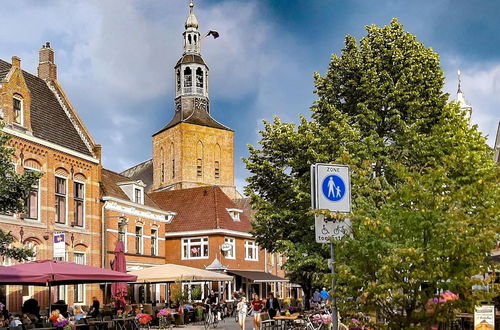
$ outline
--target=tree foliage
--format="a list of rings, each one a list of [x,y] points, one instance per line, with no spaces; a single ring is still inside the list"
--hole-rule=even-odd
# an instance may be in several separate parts
[[[457,104],[446,100],[450,97],[443,92],[444,78],[437,53],[416,40],[395,18],[388,27],[368,26],[366,35],[359,42],[347,35],[341,56],[333,55],[325,76],[314,74],[317,98],[312,108],[312,120],[302,117],[299,124],[282,123],[277,117],[272,124],[266,121],[258,147],[249,146],[250,155],[245,161],[250,174],[246,191],[256,209],[254,232],[260,245],[272,251],[286,252],[288,258],[285,267],[291,280],[300,283],[308,292],[312,285],[323,285],[329,283],[326,258],[330,257],[328,246],[314,243],[314,221],[310,203],[310,165],[317,162],[349,164],[351,169],[353,211],[350,215],[353,225],[353,238],[338,242],[338,269],[336,294],[341,302],[340,307],[346,312],[376,313],[385,318],[390,328],[409,328],[446,319],[458,308],[470,309],[482,295],[470,288],[480,280],[472,276],[489,271],[484,258],[494,246],[499,228],[499,172],[493,161],[491,151],[476,126],[471,126]],[[461,299],[431,313],[426,312],[426,304],[440,290],[450,290],[461,295]]]
[[[41,174],[31,172],[27,172],[23,174],[16,173],[12,158],[14,150],[7,145],[11,137],[1,131],[3,125],[0,123],[0,214],[6,214],[21,213],[25,211],[25,203],[32,186],[35,185]],[[8,258],[12,258],[18,261],[26,260],[34,255],[33,251],[24,248],[12,247],[14,239],[10,232],[7,233],[0,229],[0,256]]]

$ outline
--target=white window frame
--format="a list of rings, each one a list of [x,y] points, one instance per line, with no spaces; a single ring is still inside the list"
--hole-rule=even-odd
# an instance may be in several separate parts
[[[233,220],[234,221],[241,222],[240,215],[243,211],[239,209],[229,208],[226,209],[229,214]]]
[[[208,236],[203,236],[201,237],[194,237],[182,238],[181,243],[181,250],[182,260],[208,259],[210,254],[209,247],[209,240]],[[190,242],[197,239],[200,239],[200,243],[196,242],[196,245],[200,245],[202,255],[199,257],[192,257],[191,254],[191,245],[195,245]],[[207,254],[205,257],[203,254],[205,244],[207,247]],[[187,250],[189,255],[185,256],[185,250]],[[187,249],[184,248],[187,247]]]
[[[86,285],[84,284],[75,284],[74,287],[78,286],[79,287],[79,291],[82,293],[82,297],[81,301],[76,302],[76,294],[75,296],[76,291],[74,289],[73,292],[73,304],[76,305],[84,305],[86,301]],[[83,265],[86,265],[87,263],[86,253],[81,251],[75,251],[73,254],[73,260],[76,264],[76,256],[77,254],[83,256]]]
[[[250,261],[258,261],[259,259],[259,255],[258,251],[259,249],[257,243],[254,241],[256,240],[245,240],[244,247],[245,245],[245,260]],[[254,257],[252,258],[249,257],[249,249],[252,249],[253,251]]]
[[[128,224],[129,223],[125,222],[122,224],[124,229],[123,233],[124,239],[123,244],[124,242],[124,252],[128,252]],[[118,224],[118,238],[120,238],[120,224]]]
[[[41,186],[41,180],[39,177],[37,187],[38,185],[37,198],[37,219],[26,217],[25,220],[27,220],[35,222],[41,222]],[[34,172],[40,172],[40,170],[27,166],[25,166],[24,169],[27,170]],[[29,209],[28,212],[25,214],[29,215]]]
[[[133,202],[139,204],[143,205],[144,203],[144,189],[141,187],[134,184],[133,187]],[[137,190],[139,193],[139,200],[136,200],[136,194]]]
[[[151,246],[155,248],[154,249],[155,254],[151,253],[152,256],[158,256],[159,248],[158,239],[159,237],[158,233],[159,229],[156,227],[152,227],[151,230],[151,234],[150,238]],[[155,237],[155,242],[153,246],[153,243],[153,237]],[[153,235],[153,231],[155,231],[155,235]]]
[[[20,123],[16,122],[13,117],[13,122],[18,125],[23,126],[24,126],[24,100],[20,97],[18,97],[14,95],[13,98],[12,108],[13,110],[13,116],[14,114],[14,99],[20,101]]]
[[[85,222],[86,214],[86,183],[78,180],[73,180],[73,195],[76,195],[75,194],[75,190],[76,184],[82,184],[83,186],[83,195],[82,199],[83,203],[82,214],[82,226],[77,226],[76,223],[76,217],[75,217],[74,221],[75,223],[75,227],[81,228],[85,228],[86,226],[86,220]],[[76,206],[76,201],[75,196],[73,196],[74,205]],[[76,207],[74,209],[74,213],[76,216]]]
[[[135,226],[134,235],[134,246],[136,249],[136,254],[140,254],[140,255],[144,254],[144,226],[138,225]],[[137,228],[140,228],[140,232],[139,247],[139,251],[137,251],[137,245],[136,243],[138,235],[137,234]]]
[[[197,302],[201,302],[205,300],[205,292],[206,282],[182,282],[182,290],[184,293],[186,289],[188,293],[188,300],[191,301]],[[199,300],[192,300],[191,294],[193,286],[200,286],[201,288],[201,299]]]
[[[224,243],[226,244],[230,244],[232,247],[232,249],[228,251],[226,251],[225,258],[228,259],[236,259],[236,239],[232,237],[224,237]],[[228,256],[227,252],[228,252],[230,251],[232,256]]]
[[[55,224],[58,225],[67,225],[68,221],[68,184],[69,182],[68,177],[63,176],[59,175],[55,175],[54,182],[57,185],[56,181],[58,180],[56,178],[64,179],[66,183],[65,184],[65,194],[64,192],[65,200],[65,222],[63,223],[59,222],[58,223],[56,218]],[[56,185],[54,188],[54,197],[56,201]],[[57,217],[57,212],[55,212],[55,216]],[[57,207],[57,202],[56,205]]]

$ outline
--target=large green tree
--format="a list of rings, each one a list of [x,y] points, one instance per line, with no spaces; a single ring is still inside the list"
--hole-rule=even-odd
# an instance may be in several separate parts
[[[499,172],[492,159],[491,151],[476,126],[471,126],[457,104],[448,101],[449,96],[443,92],[444,78],[437,53],[416,40],[395,18],[388,27],[368,26],[366,35],[359,42],[347,35],[341,56],[333,55],[325,77],[315,73],[316,93],[318,97],[313,106],[311,120],[302,117],[299,124],[282,123],[277,117],[272,123],[266,122],[258,147],[249,146],[250,156],[244,160],[251,174],[246,191],[256,211],[254,229],[258,242],[268,250],[286,253],[288,259],[284,266],[291,280],[300,283],[308,295],[312,286],[327,284],[330,279],[327,268],[328,246],[314,243],[313,214],[310,205],[310,165],[319,162],[348,164],[351,168],[353,212],[349,215],[353,225],[353,238],[338,242],[338,269],[336,294],[343,312],[376,313],[387,320],[387,326],[393,329],[418,327],[445,319],[459,308],[471,309],[478,299],[484,299],[480,292],[471,290],[472,285],[482,280],[472,276],[489,271],[484,258],[494,246],[499,230]],[[426,312],[426,302],[440,290],[450,290],[461,295],[461,300],[434,308],[434,313]]]
[[[25,212],[25,202],[32,187],[36,183],[40,176],[40,174],[33,172],[27,172],[23,174],[16,173],[12,157],[14,150],[7,145],[11,137],[3,132],[2,133],[3,123],[0,123],[0,213],[5,214],[20,213]],[[10,244],[14,243],[14,238],[10,232],[6,232],[0,229],[0,256],[11,258],[20,261],[25,260],[33,256],[33,251],[29,249],[14,247]]]

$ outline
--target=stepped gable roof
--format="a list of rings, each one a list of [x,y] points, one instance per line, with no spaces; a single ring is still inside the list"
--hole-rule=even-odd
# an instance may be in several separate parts
[[[252,227],[249,218],[244,214],[240,214],[240,221],[233,220],[227,210],[237,208],[233,201],[217,186],[207,186],[195,188],[154,192],[149,194],[152,199],[165,210],[169,210],[177,213],[172,222],[166,225],[166,232],[179,232],[204,230],[223,229],[236,231],[245,233],[249,233]]]
[[[31,125],[34,136],[55,144],[62,146],[89,156],[93,156],[73,124],[64,111],[56,96],[50,89],[45,81],[23,70],[22,72],[31,95],[31,110],[30,108]],[[4,78],[11,68],[11,64],[0,59],[0,79]]]
[[[119,186],[118,183],[122,182],[135,181],[131,178],[103,168],[102,173],[102,180],[100,185],[101,191],[101,196],[107,196],[116,198],[128,201],[132,201],[130,199],[123,191]],[[144,194],[144,205],[151,207],[161,209],[147,194]]]
[[[121,172],[120,174],[124,176],[128,177],[133,180],[141,180],[146,186],[144,190],[148,192],[153,183],[153,164],[152,159],[149,159],[132,167]]]
[[[225,130],[232,131],[231,129],[220,123],[210,116],[210,114],[204,110],[195,110],[190,113],[186,113],[181,110],[175,112],[174,116],[170,122],[160,130],[152,135],[154,136],[164,131],[181,123],[186,123],[203,126]]]

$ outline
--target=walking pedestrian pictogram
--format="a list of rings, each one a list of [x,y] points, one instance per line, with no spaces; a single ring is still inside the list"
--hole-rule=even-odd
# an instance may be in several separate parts
[[[324,196],[329,200],[335,202],[340,200],[344,197],[346,189],[344,181],[340,177],[336,175],[330,175],[325,177],[322,184],[322,191]]]

